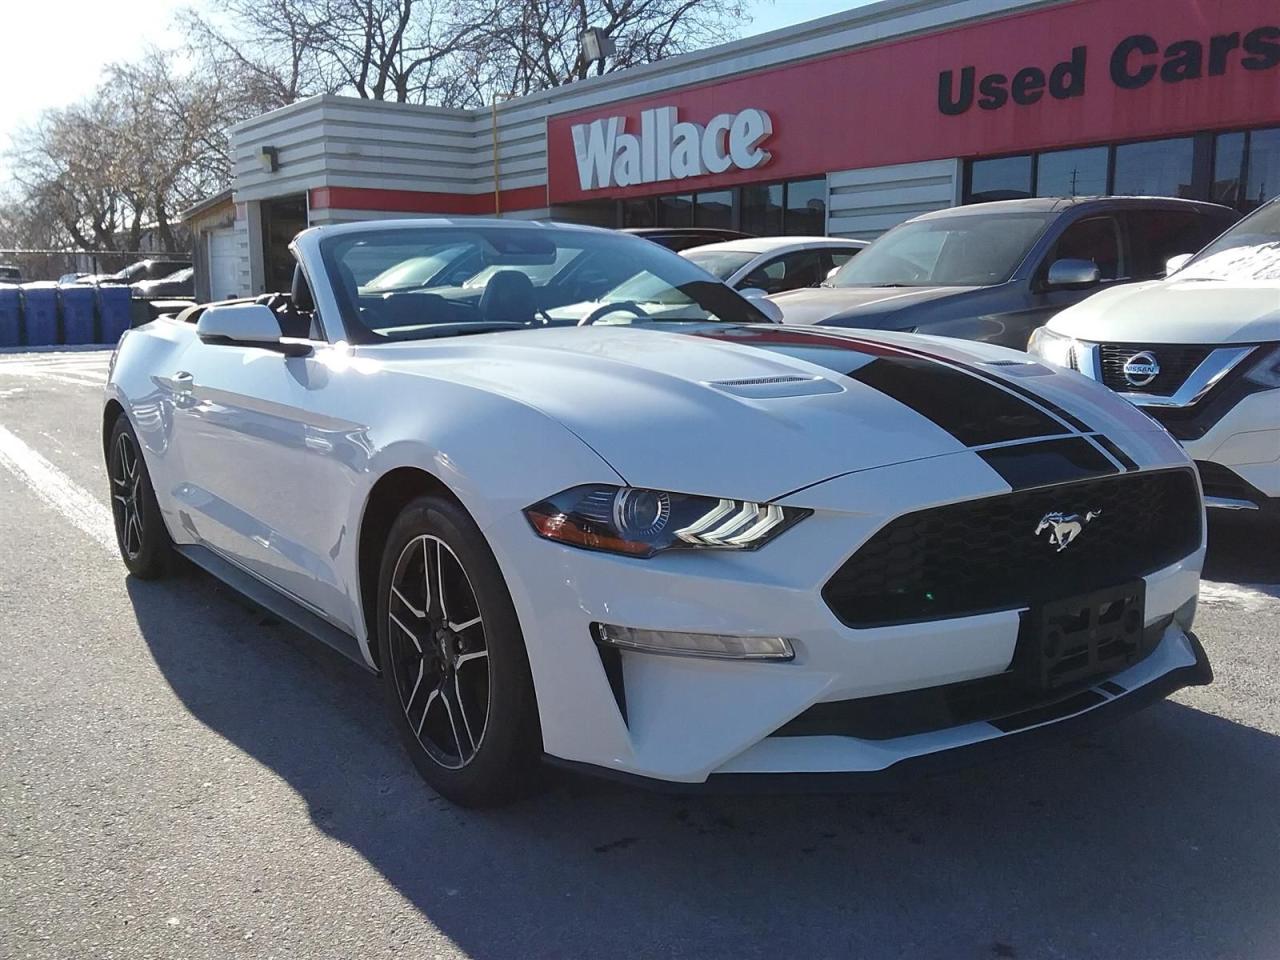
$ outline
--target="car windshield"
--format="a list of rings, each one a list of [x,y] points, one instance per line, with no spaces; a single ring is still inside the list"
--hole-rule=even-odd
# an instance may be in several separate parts
[[[411,255],[383,271],[361,286],[362,290],[380,291],[431,286],[449,264],[456,260],[467,248],[453,244],[428,253]]]
[[[835,287],[987,286],[1007,281],[1054,217],[1053,211],[1033,212],[974,214],[911,221],[893,228],[845,264],[828,282]]]
[[[722,280],[726,280],[733,274],[756,258],[758,254],[745,251],[690,250],[682,253],[685,258]]]
[[[1273,201],[1239,222],[1198,254],[1173,276],[1180,280],[1198,280],[1269,281],[1280,280],[1280,201]]]
[[[583,323],[618,324],[731,322],[758,323],[767,319],[752,304],[681,257],[646,240],[622,234],[570,228],[460,226],[371,229],[328,237],[321,242],[321,252],[352,341],[369,343],[437,338],[511,329],[577,325]],[[381,290],[371,288],[371,281],[415,256],[429,256],[444,248],[456,250],[456,256],[483,266],[449,285]]]

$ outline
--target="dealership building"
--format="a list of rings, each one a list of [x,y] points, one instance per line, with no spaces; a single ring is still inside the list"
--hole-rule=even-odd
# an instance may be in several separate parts
[[[232,131],[236,173],[227,213],[196,232],[201,296],[219,298],[287,288],[291,269],[287,241],[304,226],[386,217],[475,215],[562,220],[609,226],[716,226],[760,234],[829,234],[870,239],[912,215],[957,204],[1035,195],[1168,195],[1217,201],[1246,211],[1280,192],[1280,2],[1264,0],[885,0],[819,20],[468,111],[325,96],[308,99],[238,125]]]

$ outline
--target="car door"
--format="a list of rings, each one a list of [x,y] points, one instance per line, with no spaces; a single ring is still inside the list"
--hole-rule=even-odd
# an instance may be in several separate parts
[[[344,539],[355,534],[346,527],[352,488],[369,450],[365,427],[339,415],[351,405],[344,396],[349,384],[362,378],[347,375],[335,348],[317,339],[313,355],[292,357],[261,347],[203,342],[195,337],[179,356],[170,383],[179,396],[174,405],[174,441],[185,476],[176,496],[180,522],[204,544],[345,628],[353,626],[354,612],[336,573],[335,560]]]
[[[1120,218],[1111,214],[1084,215],[1068,224],[1046,251],[1030,273],[1021,296],[1011,293],[1016,300],[1002,316],[1003,334],[994,342],[1024,350],[1032,331],[1042,325],[1059,312],[1108,286],[1131,281],[1128,251]],[[1053,288],[1048,283],[1049,270],[1053,263],[1062,259],[1089,260],[1099,267],[1101,283],[1081,288]]]

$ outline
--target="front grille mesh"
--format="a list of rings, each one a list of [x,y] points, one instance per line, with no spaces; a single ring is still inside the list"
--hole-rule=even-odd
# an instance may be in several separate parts
[[[1193,471],[1185,469],[1130,474],[1041,488],[935,508],[901,516],[882,528],[838,570],[822,591],[825,600],[836,616],[849,626],[864,627],[950,618],[996,610],[1019,609],[1043,601],[1132,580],[1171,564],[1195,551],[1201,541],[1200,502]],[[1054,512],[1083,515],[1090,511],[1101,511],[1061,553],[1049,542],[1049,532],[1034,533],[1044,515]]]
[[[1138,392],[1162,396],[1172,396],[1200,363],[1209,356],[1212,348],[1207,346],[1164,345],[1148,347],[1129,345],[1104,344],[1099,348],[1103,383],[1113,390],[1124,392]],[[1123,373],[1124,364],[1134,355],[1144,351],[1152,354],[1159,364],[1160,372],[1151,383],[1138,387],[1129,383]]]

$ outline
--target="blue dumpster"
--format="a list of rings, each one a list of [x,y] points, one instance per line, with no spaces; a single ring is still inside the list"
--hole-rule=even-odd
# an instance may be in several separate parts
[[[21,343],[21,289],[18,285],[6,284],[0,284],[0,347],[15,346]]]
[[[97,288],[97,292],[101,333],[100,343],[115,344],[132,323],[132,289],[125,285],[103,284]]]
[[[67,284],[59,288],[59,294],[62,319],[62,342],[68,344],[89,344],[98,342],[95,329],[96,317],[96,292],[93,285],[85,284]]]
[[[25,335],[24,343],[28,345],[49,345],[58,343],[58,285],[50,281],[26,283],[22,286],[23,296],[23,315]]]

